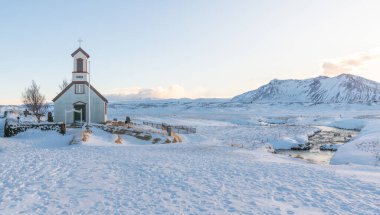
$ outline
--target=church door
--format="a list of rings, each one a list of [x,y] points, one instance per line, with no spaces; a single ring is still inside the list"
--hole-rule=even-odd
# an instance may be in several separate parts
[[[86,121],[86,105],[84,104],[74,104],[74,109],[77,110],[81,111],[82,113],[82,120],[85,121]],[[80,122],[80,118],[81,119],[80,113],[74,112],[74,122]]]

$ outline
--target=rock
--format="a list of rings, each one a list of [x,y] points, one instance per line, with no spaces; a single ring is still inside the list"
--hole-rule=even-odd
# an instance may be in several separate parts
[[[296,146],[294,146],[290,149],[293,150],[310,150],[311,148],[310,144],[299,144]]]
[[[334,144],[325,144],[321,146],[320,145],[320,150],[323,151],[337,151],[337,150],[339,146],[340,145]]]

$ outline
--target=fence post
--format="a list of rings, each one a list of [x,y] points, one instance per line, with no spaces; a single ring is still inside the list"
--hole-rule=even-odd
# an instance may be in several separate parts
[[[171,126],[167,126],[167,130],[168,136],[172,136],[172,130]]]

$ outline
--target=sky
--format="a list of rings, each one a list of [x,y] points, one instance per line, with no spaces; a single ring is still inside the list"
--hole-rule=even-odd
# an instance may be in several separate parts
[[[85,1],[43,1],[39,0],[27,1],[0,1],[0,104],[12,104],[19,103],[23,91],[34,79],[49,102],[59,91],[58,86],[65,78],[70,81],[73,64],[71,53],[78,48],[78,38],[83,40],[82,47],[91,57],[92,84],[103,94],[133,95],[160,98],[228,98],[256,88],[274,79],[303,79],[323,75],[334,76],[343,73],[351,73],[380,82],[380,12],[380,1],[334,0],[305,1],[301,0],[185,0]]]

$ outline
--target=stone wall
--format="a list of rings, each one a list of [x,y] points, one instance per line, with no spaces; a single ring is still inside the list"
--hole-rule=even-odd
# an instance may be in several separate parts
[[[66,130],[65,125],[64,123],[40,123],[20,122],[16,121],[18,120],[7,119],[5,123],[4,130],[4,137],[11,137],[16,135],[19,133],[24,132],[29,129],[39,129],[43,131],[56,131],[62,134],[65,134]]]

